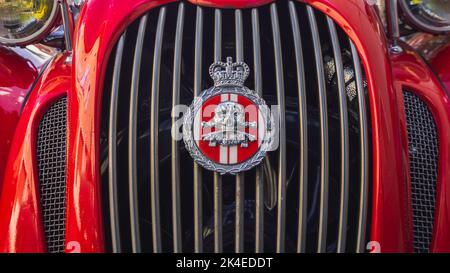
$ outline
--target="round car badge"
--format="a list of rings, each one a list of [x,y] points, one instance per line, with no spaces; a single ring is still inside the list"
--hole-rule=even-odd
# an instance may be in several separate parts
[[[218,62],[211,65],[209,71],[210,75],[214,81],[214,86],[203,91],[199,96],[195,98],[185,115],[183,126],[183,138],[187,149],[195,161],[204,168],[224,174],[234,174],[248,170],[259,164],[265,156],[270,138],[270,115],[265,101],[254,91],[243,85],[250,72],[248,65],[243,62],[232,63],[232,58],[228,57],[226,63]]]

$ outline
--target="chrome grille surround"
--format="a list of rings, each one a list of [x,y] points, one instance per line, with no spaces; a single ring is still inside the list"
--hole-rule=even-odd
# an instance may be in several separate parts
[[[150,10],[127,28],[110,58],[105,80],[101,140],[105,224],[109,250],[115,252],[129,251],[176,252],[364,252],[370,224],[371,129],[365,77],[356,48],[342,30],[326,15],[305,4],[292,1],[280,1],[262,7],[240,10],[204,8],[187,3],[173,3]],[[170,128],[177,120],[169,115],[173,107],[180,103],[189,105],[194,97],[209,86],[208,66],[224,56],[231,56],[250,65],[252,74],[246,83],[251,89],[258,90],[268,103],[277,106],[282,126],[280,148],[269,155],[260,167],[236,176],[224,176],[204,170],[192,161],[181,143],[170,139]],[[349,88],[354,91],[347,100]]]

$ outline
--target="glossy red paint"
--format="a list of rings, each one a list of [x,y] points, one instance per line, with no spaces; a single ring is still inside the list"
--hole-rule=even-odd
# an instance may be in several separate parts
[[[35,45],[25,48],[15,47],[11,48],[0,46],[0,118],[2,125],[0,132],[0,193],[9,150],[22,109],[31,88],[39,76],[39,73],[47,62],[49,57],[56,51],[43,45]]]
[[[18,123],[23,102],[38,74],[38,68],[31,62],[13,50],[5,47],[0,47],[0,119],[2,122],[0,133],[0,187],[1,187],[5,167],[9,150],[17,124]],[[17,73],[22,76],[17,77]]]
[[[431,65],[440,79],[444,85],[447,91],[450,92],[450,64],[449,66],[450,58],[450,43],[448,43],[445,47],[441,48],[429,61]]]
[[[67,54],[59,56],[51,63],[37,83],[24,109],[16,130],[9,155],[8,162],[4,178],[4,184],[0,199],[0,245],[0,252],[45,252],[44,236],[39,202],[38,177],[36,166],[35,150],[36,144],[36,134],[40,119],[52,102],[65,95],[71,87],[71,66],[65,63]]]
[[[69,94],[69,107],[68,186],[68,220],[67,241],[80,241],[82,252],[96,252],[104,250],[103,245],[100,198],[99,137],[102,82],[107,59],[120,34],[127,25],[147,10],[170,1],[150,1],[138,0],[131,3],[119,0],[101,1],[88,1],[82,12],[75,36],[74,69],[73,79],[75,91]],[[405,193],[405,179],[404,172],[407,165],[402,155],[402,146],[396,93],[393,84],[390,61],[383,26],[379,23],[374,8],[364,1],[307,0],[306,2],[328,14],[344,29],[354,42],[360,53],[370,83],[371,113],[373,129],[373,197],[371,238],[381,243],[382,252],[411,252],[412,248],[408,235],[408,219],[401,217],[409,213]],[[232,1],[213,1],[220,4]]]
[[[260,6],[275,1],[273,0],[218,0],[188,0],[194,4],[202,6],[210,7],[223,8],[232,8],[237,9],[250,8]]]
[[[67,198],[67,226],[66,243],[73,241],[80,243],[80,252],[103,252],[104,248],[100,189],[99,143],[101,94],[106,63],[114,44],[125,27],[147,10],[170,1],[166,0],[159,1],[137,0],[131,3],[119,0],[91,0],[83,9],[75,33],[74,70],[65,63],[65,56],[60,56],[47,70],[30,98],[19,124],[11,151],[5,179],[8,183],[4,187],[0,202],[0,251],[35,252],[45,251],[38,197],[36,166],[34,154],[36,122],[51,102],[65,94],[66,90],[74,88],[68,95],[69,110]],[[423,63],[413,54],[409,53],[390,59],[382,26],[378,23],[374,9],[363,1],[308,0],[307,2],[334,18],[353,40],[361,55],[370,85],[369,89],[373,130],[373,174],[372,239],[381,243],[381,252],[412,252],[410,219],[401,216],[409,215],[408,194],[406,171],[408,167],[405,144],[404,119],[397,109],[400,99],[391,74],[393,64],[396,87],[400,83],[414,89],[431,104],[438,125],[441,138],[448,143],[449,121],[449,102],[437,84],[437,80]],[[450,154],[449,147],[441,147],[438,206],[436,213],[435,236],[433,243],[433,251],[448,251],[449,239],[448,231],[450,213],[448,203],[450,192],[444,178],[450,175],[449,166],[444,165]]]
[[[431,252],[450,252],[450,220],[450,179],[450,166],[448,163],[450,160],[450,101],[438,78],[429,70],[421,57],[411,49],[404,44],[405,52],[392,58],[393,70],[397,92],[399,99],[399,107],[403,109],[402,100],[402,90],[406,89],[416,94],[427,103],[435,119],[438,131],[440,155],[439,156],[439,169],[437,186],[437,194],[434,229],[434,235],[431,248]],[[405,117],[402,110],[401,119],[403,124],[406,124]],[[404,153],[409,153],[407,144],[404,148]]]

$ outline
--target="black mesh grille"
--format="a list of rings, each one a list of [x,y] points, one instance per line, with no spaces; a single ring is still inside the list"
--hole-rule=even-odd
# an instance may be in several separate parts
[[[66,209],[66,105],[67,101],[64,97],[51,106],[44,116],[39,126],[37,142],[37,157],[39,172],[41,206],[43,214],[45,233],[48,251],[52,253],[64,251]]]
[[[413,215],[414,245],[415,252],[428,252],[432,238],[435,205],[436,185],[438,170],[438,146],[437,131],[434,119],[426,104],[418,97],[410,92],[404,92],[404,100],[407,122],[411,183]]]

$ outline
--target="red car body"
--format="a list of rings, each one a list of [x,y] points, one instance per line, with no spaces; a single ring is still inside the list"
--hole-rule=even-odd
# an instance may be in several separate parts
[[[0,178],[2,176],[0,206],[0,252],[45,252],[46,248],[40,208],[35,152],[37,123],[51,104],[66,94],[68,98],[67,186],[66,252],[72,252],[72,241],[81,243],[76,251],[87,252],[105,252],[105,244],[102,217],[100,181],[100,154],[98,142],[100,137],[100,111],[104,76],[108,59],[120,34],[129,24],[148,10],[173,1],[161,0],[135,0],[131,1],[115,0],[92,0],[85,3],[74,31],[73,63],[66,62],[67,53],[61,53],[52,60],[41,76],[37,75],[39,68],[18,65],[27,61],[26,56],[9,57],[6,49],[0,50],[0,68],[14,73],[1,73],[0,84],[0,98],[0,120],[6,120],[0,132]],[[440,144],[435,219],[431,252],[450,252],[450,154],[450,103],[446,88],[450,91],[450,47],[442,51],[430,64],[437,70],[435,74],[415,50],[402,43],[404,51],[398,54],[391,54],[384,29],[372,5],[365,1],[304,0],[309,4],[334,19],[352,40],[360,53],[368,79],[372,121],[373,175],[370,240],[380,242],[382,252],[413,252],[413,246],[411,202],[408,185],[409,169],[406,123],[402,100],[404,87],[411,90],[428,104],[436,121]],[[199,0],[190,2],[200,5],[229,8],[242,8],[253,7],[273,2],[269,0]],[[31,86],[37,79],[24,106],[16,103]],[[24,76],[19,80],[15,74]]]

